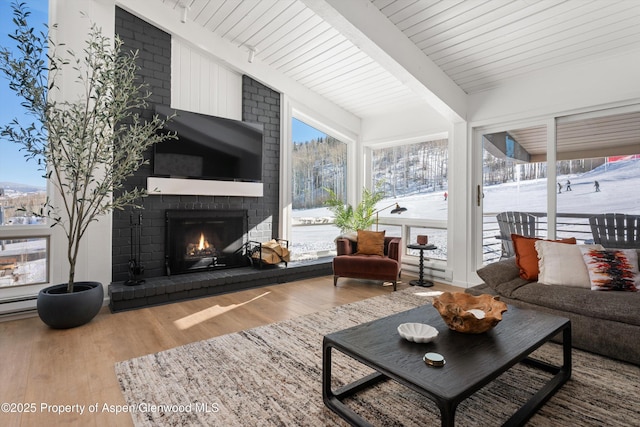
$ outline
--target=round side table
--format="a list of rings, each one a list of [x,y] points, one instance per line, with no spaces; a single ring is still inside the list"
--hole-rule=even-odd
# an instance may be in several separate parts
[[[432,244],[422,245],[415,243],[413,244],[408,244],[407,247],[409,249],[415,249],[420,251],[419,266],[419,280],[413,280],[409,282],[411,286],[416,286],[429,287],[433,286],[433,282],[427,280],[426,282],[423,278],[424,258],[424,250],[434,250],[438,248]]]

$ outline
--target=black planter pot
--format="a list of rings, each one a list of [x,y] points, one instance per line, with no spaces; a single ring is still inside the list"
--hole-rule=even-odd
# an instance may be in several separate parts
[[[39,292],[37,299],[37,309],[39,316],[44,323],[53,328],[60,329],[72,328],[86,324],[94,318],[100,310],[102,306],[104,297],[104,292],[102,284],[98,282],[74,282],[74,293],[67,293],[67,284],[54,285],[43,289]]]

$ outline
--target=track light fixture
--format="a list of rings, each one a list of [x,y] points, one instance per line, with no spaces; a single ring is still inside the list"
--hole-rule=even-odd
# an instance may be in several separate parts
[[[254,61],[257,50],[253,47],[248,47],[248,62],[251,63]]]
[[[180,2],[179,5],[183,10],[182,11],[181,21],[182,23],[186,23],[187,21],[187,15],[190,8],[188,4],[185,2]]]

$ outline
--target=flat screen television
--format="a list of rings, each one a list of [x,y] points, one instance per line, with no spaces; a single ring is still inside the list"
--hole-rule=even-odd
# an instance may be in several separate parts
[[[170,139],[154,145],[153,166],[153,175],[157,177],[186,178],[253,182],[262,182],[263,125],[174,109],[163,105],[156,105],[156,113],[162,118],[177,114],[167,122],[162,132],[175,132],[178,139]]]

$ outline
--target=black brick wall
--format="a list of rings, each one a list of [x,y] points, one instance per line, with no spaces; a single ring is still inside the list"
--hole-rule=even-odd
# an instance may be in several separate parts
[[[244,75],[243,80],[243,120],[263,123],[265,130],[263,153],[263,175],[264,197],[150,195],[142,201],[143,211],[129,210],[113,212],[113,255],[112,280],[116,282],[128,279],[128,264],[130,257],[130,219],[133,215],[135,221],[142,214],[141,247],[140,261],[145,270],[143,277],[151,278],[165,275],[164,262],[165,221],[164,214],[167,209],[240,209],[248,211],[249,239],[263,241],[276,237],[278,220],[279,185],[280,94]],[[125,49],[139,50],[140,77],[149,85],[152,92],[151,108],[142,112],[142,117],[149,118],[153,115],[153,104],[160,103],[170,106],[171,84],[171,36],[139,18],[121,9],[116,7],[116,32],[124,41]],[[146,179],[151,173],[151,165],[145,165],[126,183],[129,188],[136,186],[146,188]],[[152,161],[151,152],[146,156]]]
[[[255,206],[256,212],[256,221],[252,221],[250,213],[249,218],[250,240],[262,241],[277,237],[279,218],[279,191],[280,185],[279,181],[280,167],[280,94],[247,76],[243,76],[243,108],[242,117],[243,121],[263,123],[264,129],[263,164],[263,181],[264,191],[263,196]]]

